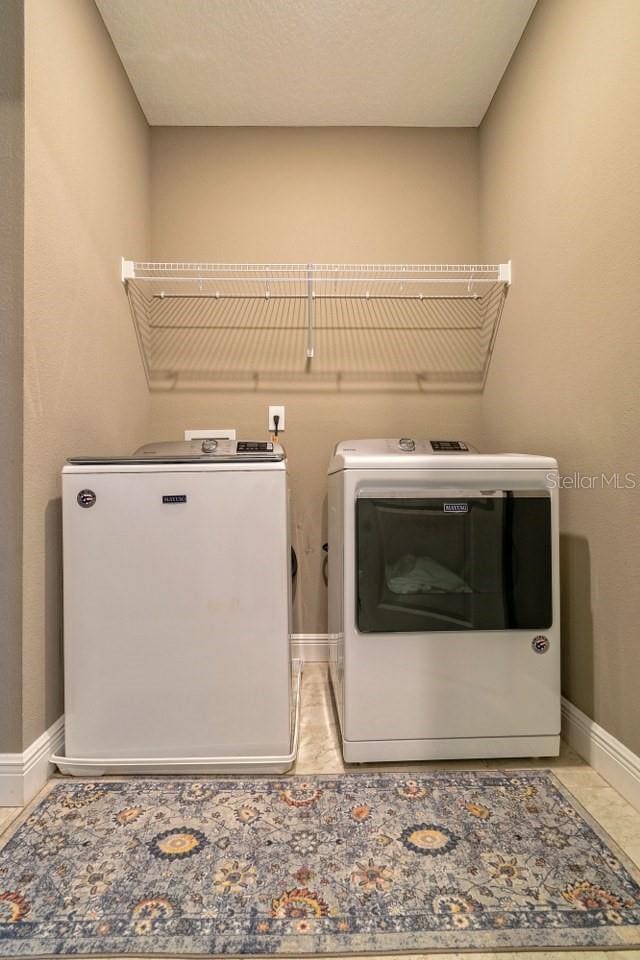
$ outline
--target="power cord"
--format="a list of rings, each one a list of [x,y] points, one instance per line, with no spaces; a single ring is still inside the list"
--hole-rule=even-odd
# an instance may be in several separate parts
[[[277,443],[278,439],[278,429],[280,418],[280,414],[274,414],[273,416],[274,428],[274,432],[272,436],[272,441]]]

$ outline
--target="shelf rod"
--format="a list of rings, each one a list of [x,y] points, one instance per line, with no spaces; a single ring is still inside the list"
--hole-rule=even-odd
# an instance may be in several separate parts
[[[418,325],[392,326],[381,324],[354,324],[344,325],[318,324],[313,330],[352,331],[382,330],[392,333],[418,332],[481,331],[483,326],[476,324],[462,325],[436,325],[422,326]],[[149,329],[158,330],[231,330],[254,331],[266,333],[276,330],[284,330],[297,331],[305,329],[301,326],[282,324],[272,325],[244,324],[240,327],[233,324],[174,324],[152,323]]]
[[[469,300],[475,301],[483,299],[480,294],[441,295],[415,294],[322,294],[314,291],[312,297],[313,301],[320,300],[368,300],[375,301],[379,300],[436,301]],[[266,299],[275,300],[309,300],[309,294],[270,294],[268,298],[261,294],[217,294],[214,298],[206,294],[167,294],[163,293],[153,295],[152,300],[168,300],[172,299],[183,300],[262,300]]]

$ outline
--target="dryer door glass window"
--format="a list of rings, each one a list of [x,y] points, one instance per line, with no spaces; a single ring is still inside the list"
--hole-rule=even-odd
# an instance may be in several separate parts
[[[552,624],[551,512],[548,494],[500,491],[486,496],[478,494],[434,499],[360,496],[356,501],[357,625],[361,632],[406,632],[517,629],[545,629]]]

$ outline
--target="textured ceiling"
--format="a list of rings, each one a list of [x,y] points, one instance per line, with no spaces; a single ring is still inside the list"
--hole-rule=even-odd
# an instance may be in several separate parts
[[[535,4],[535,0],[95,0],[147,118],[152,125],[302,125],[475,126],[481,121]]]

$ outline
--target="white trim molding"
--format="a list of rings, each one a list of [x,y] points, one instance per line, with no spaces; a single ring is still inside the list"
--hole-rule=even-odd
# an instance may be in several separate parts
[[[290,635],[292,651],[292,655],[294,659],[300,659],[304,662],[328,662],[330,659],[330,648],[337,638],[336,635],[325,633],[295,633]]]
[[[636,809],[640,810],[640,758],[614,737],[565,698],[562,697],[562,735],[566,742],[581,756],[613,787]]]
[[[64,717],[61,716],[35,741],[21,753],[10,753],[0,754],[0,806],[22,806],[29,802],[45,784],[55,768],[50,759],[52,754],[62,752],[64,745]]]

